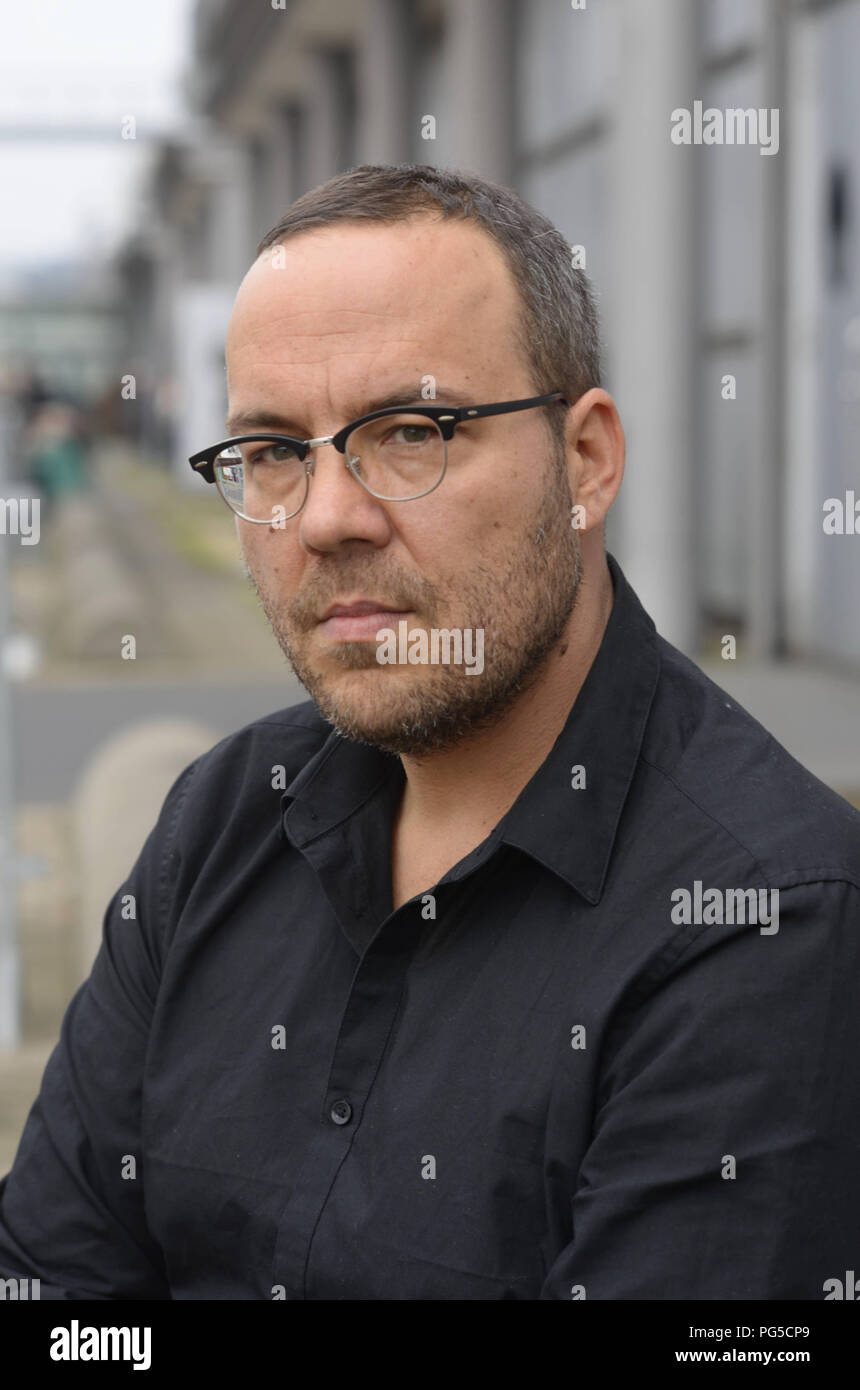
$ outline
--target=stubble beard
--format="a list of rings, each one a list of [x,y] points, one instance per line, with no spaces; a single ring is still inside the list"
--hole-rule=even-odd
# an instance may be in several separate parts
[[[377,554],[340,558],[327,569],[321,566],[307,592],[285,604],[267,591],[263,577],[244,565],[279,645],[320,712],[340,736],[393,754],[420,758],[452,748],[474,734],[499,724],[514,703],[538,680],[560,640],[573,611],[583,575],[580,535],[570,524],[571,498],[566,475],[554,466],[535,513],[526,522],[501,574],[479,564],[456,583],[456,613],[446,604],[447,595],[421,576],[386,564]],[[389,603],[422,614],[422,627],[484,629],[484,670],[470,675],[464,666],[425,665],[400,668],[378,664],[372,642],[340,642],[328,654],[347,670],[367,671],[358,688],[334,678],[310,657],[311,633],[324,606],[350,590],[385,594]],[[442,608],[444,619],[425,619]]]

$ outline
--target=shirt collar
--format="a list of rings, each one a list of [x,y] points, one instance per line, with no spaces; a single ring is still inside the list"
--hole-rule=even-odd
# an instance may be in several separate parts
[[[563,878],[592,904],[600,900],[621,813],[636,767],[660,668],[657,632],[612,554],[606,554],[615,598],[601,645],[561,732],[549,754],[490,838],[515,847]],[[283,831],[298,849],[353,816],[387,782],[392,806],[404,775],[399,758],[350,741],[333,732],[318,753],[304,766],[281,798]],[[575,789],[573,768],[583,769],[585,785]]]
[[[656,628],[612,555],[606,554],[614,589],[614,601],[600,647],[562,730],[547,758],[521,793],[501,825],[501,837],[565,879],[592,904],[600,900],[623,806],[635,771],[659,675],[660,661]]]

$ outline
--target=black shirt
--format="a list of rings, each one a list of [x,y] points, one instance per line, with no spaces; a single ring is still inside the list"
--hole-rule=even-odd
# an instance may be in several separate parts
[[[788,755],[760,725],[661,637],[610,556],[615,601],[600,649],[554,748],[492,834],[425,893],[391,912],[390,824],[404,780],[400,760],[337,737],[310,702],[254,723],[198,759],[177,780],[134,869],[110,903],[93,972],[71,1002],[11,1172],[0,1186],[0,1274],[41,1278],[43,1297],[218,1299],[824,1299],[825,1283],[860,1265],[860,816]]]

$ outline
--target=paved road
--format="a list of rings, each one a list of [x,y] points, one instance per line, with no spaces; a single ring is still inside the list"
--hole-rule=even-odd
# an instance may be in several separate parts
[[[307,698],[295,678],[239,684],[210,683],[144,684],[106,683],[81,686],[16,685],[12,689],[15,778],[18,803],[62,802],[68,797],[81,770],[107,737],[124,727],[152,717],[186,717],[206,723],[221,736],[259,717]],[[808,668],[775,666],[734,672],[730,663],[705,663],[706,671],[770,730],[806,767],[850,799],[860,802],[860,744],[855,736],[860,705],[860,682]]]
[[[128,685],[123,683],[59,687],[17,684],[12,692],[14,778],[17,804],[66,801],[83,769],[105,740],[123,728],[154,717],[189,718],[206,724],[222,736],[257,718],[307,698],[303,688],[294,680],[248,684],[216,684]]]

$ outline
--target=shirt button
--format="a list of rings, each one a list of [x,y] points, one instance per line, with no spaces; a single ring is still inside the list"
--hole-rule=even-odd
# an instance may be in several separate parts
[[[348,1100],[342,1099],[337,1101],[332,1105],[330,1113],[332,1119],[335,1124],[342,1125],[348,1123],[352,1116],[352,1106]]]

